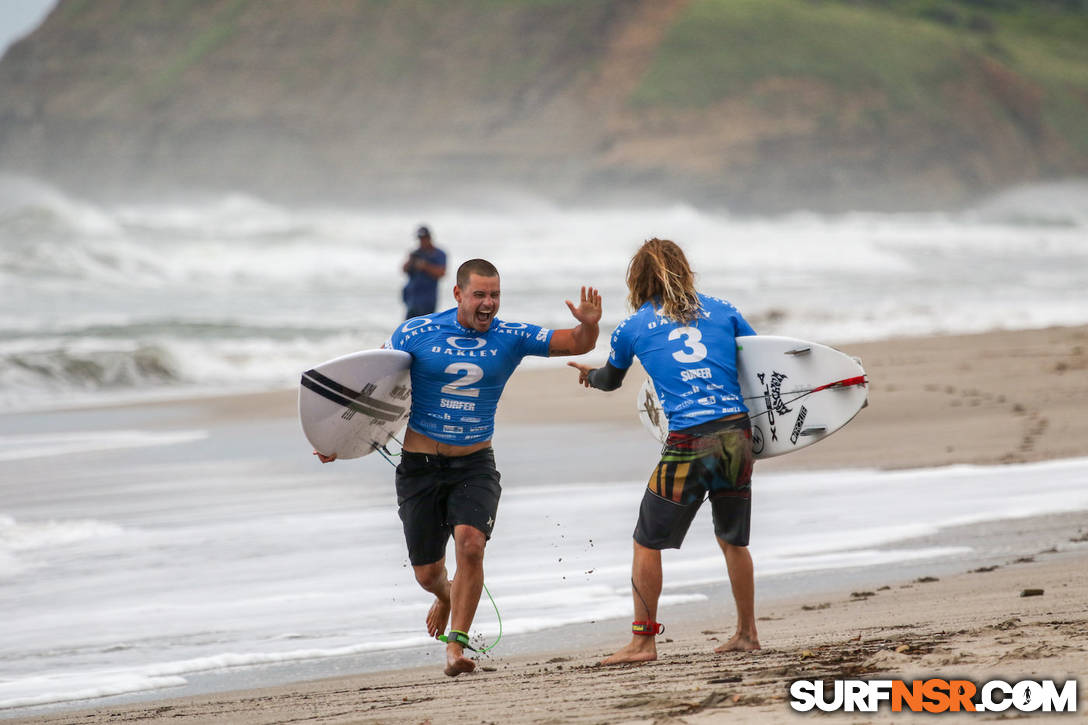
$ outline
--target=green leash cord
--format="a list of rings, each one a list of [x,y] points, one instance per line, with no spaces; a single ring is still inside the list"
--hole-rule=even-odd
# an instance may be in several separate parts
[[[472,651],[486,654],[498,644],[502,635],[502,620],[496,602],[484,583],[482,588],[487,593],[495,611],[499,626],[499,632],[495,642],[489,646],[477,650],[469,645],[469,638],[467,633],[451,629],[449,635],[437,635],[438,640],[448,643],[451,637],[455,642]],[[375,442],[373,450],[377,450],[387,461],[396,468],[396,464],[392,461],[392,457],[400,456],[401,452],[391,453],[385,445],[380,445]],[[402,441],[396,441],[403,446]],[[394,437],[390,436],[394,440],[398,440]]]
[[[484,654],[488,653],[498,644],[501,639],[502,633],[502,620],[496,602],[484,583],[483,588],[487,594],[495,610],[499,626],[499,632],[495,641],[489,646],[478,649],[472,647],[469,643],[469,638],[467,633],[451,629],[449,635],[440,635],[436,638],[444,642],[449,643],[451,639],[455,642],[470,650]]]

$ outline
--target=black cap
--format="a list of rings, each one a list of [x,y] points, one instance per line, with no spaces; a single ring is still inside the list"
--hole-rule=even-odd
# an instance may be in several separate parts
[[[431,236],[429,228],[426,226],[419,226],[416,233],[417,238],[422,238]]]

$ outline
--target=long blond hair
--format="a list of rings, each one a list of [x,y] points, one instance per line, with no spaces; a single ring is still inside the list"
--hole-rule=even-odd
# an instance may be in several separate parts
[[[628,300],[632,308],[637,310],[646,302],[652,300],[661,307],[663,314],[677,322],[686,324],[692,322],[699,315],[700,305],[694,285],[694,274],[682,250],[674,241],[654,238],[645,242],[632,258],[627,272]]]

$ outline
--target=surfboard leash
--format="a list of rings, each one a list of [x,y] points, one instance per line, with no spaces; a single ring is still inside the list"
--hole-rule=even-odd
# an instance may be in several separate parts
[[[392,459],[401,456],[401,452],[394,453],[389,450],[387,444],[378,444],[377,441],[372,441],[373,450],[377,451],[385,460],[395,467],[397,465]],[[403,442],[397,439],[394,435],[390,435],[390,439],[398,443],[403,450]]]
[[[868,375],[863,375],[821,385],[813,388],[788,391],[781,396],[783,404],[790,405],[814,393],[829,389],[868,385]],[[766,409],[749,417],[753,419],[770,413],[770,409]],[[765,395],[743,397],[744,401],[763,399]]]
[[[786,402],[793,402],[801,398],[814,393],[829,389],[838,388],[842,388],[867,385],[869,383],[867,374],[823,384],[812,388],[801,388],[784,391],[782,397],[789,395],[795,396]],[[741,398],[745,401],[762,399],[766,397],[765,393],[754,395]]]
[[[781,395],[783,405],[790,405],[814,393],[829,389],[868,385],[868,375],[864,375],[824,384],[813,388],[787,391]],[[766,398],[766,394],[760,394],[741,398],[744,402]],[[758,413],[748,416],[753,419],[766,415],[770,415],[770,409],[766,409]],[[647,407],[640,407],[639,412],[649,412]]]
[[[489,646],[483,648],[479,651],[485,654],[489,652],[498,644],[501,639],[502,633],[502,623],[501,616],[498,609],[497,604],[484,583],[482,583],[485,592],[487,593],[495,611],[499,628],[498,634],[496,640]]]
[[[389,463],[396,468],[397,464],[392,459],[393,457],[397,457],[401,455],[400,453],[394,453],[389,451],[386,445],[377,446],[377,444],[374,449]]]
[[[491,645],[477,649],[469,645],[467,633],[451,629],[449,635],[439,635],[437,639],[448,643],[451,637],[454,641],[475,652],[486,654],[497,646],[502,636],[502,620],[497,604],[487,587],[486,583],[482,583],[483,589],[487,594],[496,614],[499,628],[497,638]],[[391,453],[385,445],[376,446],[375,450],[396,469],[397,464],[391,459],[400,455],[400,453]],[[403,443],[395,438],[395,436],[390,437],[403,447]]]
[[[449,635],[440,635],[436,638],[448,644],[451,640],[474,652],[482,654],[486,654],[496,647],[501,640],[502,634],[502,620],[496,602],[484,583],[483,588],[492,604],[498,621],[499,629],[496,639],[491,645],[478,648],[472,647],[469,642],[468,634],[460,631],[451,629]]]

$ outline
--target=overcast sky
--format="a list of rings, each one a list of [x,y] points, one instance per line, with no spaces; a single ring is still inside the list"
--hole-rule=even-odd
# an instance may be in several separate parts
[[[5,52],[10,44],[29,33],[38,26],[48,13],[56,4],[58,0],[0,0],[0,57]]]

